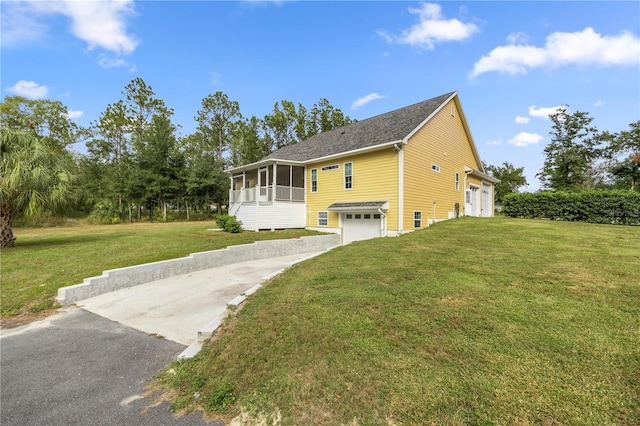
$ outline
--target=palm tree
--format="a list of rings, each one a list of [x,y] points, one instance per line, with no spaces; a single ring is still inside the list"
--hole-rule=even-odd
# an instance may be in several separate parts
[[[0,248],[12,247],[15,243],[12,228],[13,219],[20,214],[35,215],[44,207],[55,209],[63,206],[71,197],[70,185],[72,176],[68,166],[68,160],[67,153],[58,146],[54,146],[39,138],[32,133],[14,129],[0,128]]]

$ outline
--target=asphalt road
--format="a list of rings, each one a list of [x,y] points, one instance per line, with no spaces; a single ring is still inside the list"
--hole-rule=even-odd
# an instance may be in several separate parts
[[[15,329],[3,330],[0,336],[0,424],[5,425],[190,425],[223,425],[223,422],[207,422],[199,412],[176,418],[168,409],[168,403],[153,405],[151,398],[142,396],[146,385],[156,373],[184,350],[185,346],[135,330],[81,309],[72,309],[47,319]]]

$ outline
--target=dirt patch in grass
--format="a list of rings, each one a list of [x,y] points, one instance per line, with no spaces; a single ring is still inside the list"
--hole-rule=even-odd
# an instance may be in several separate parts
[[[34,313],[27,310],[23,310],[16,315],[12,316],[0,316],[0,329],[10,329],[25,325],[33,322],[41,320],[47,317],[58,313],[58,309],[51,309]]]

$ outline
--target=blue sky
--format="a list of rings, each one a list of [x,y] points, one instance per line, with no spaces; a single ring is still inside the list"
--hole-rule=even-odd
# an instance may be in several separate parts
[[[1,96],[14,95],[63,101],[78,124],[90,125],[108,105],[120,99],[124,88],[134,77],[142,77],[175,112],[174,120],[183,136],[194,131],[194,118],[203,98],[220,90],[240,104],[242,114],[261,118],[271,111],[275,102],[285,99],[310,107],[322,97],[354,118],[363,119],[455,90],[458,91],[479,152],[485,162],[496,165],[506,161],[525,169],[530,191],[540,188],[535,175],[541,168],[551,122],[545,116],[559,106],[568,103],[570,111],[588,111],[599,130],[621,131],[640,118],[640,2],[448,2],[355,1],[351,2],[265,1],[226,2],[208,1],[91,1],[62,2],[52,1],[2,1]]]

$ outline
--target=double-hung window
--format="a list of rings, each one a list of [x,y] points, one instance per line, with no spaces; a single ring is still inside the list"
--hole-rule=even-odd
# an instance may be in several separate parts
[[[326,211],[322,211],[318,212],[318,226],[328,226],[328,212]]]
[[[418,229],[422,227],[422,212],[420,211],[414,211],[414,228]]]
[[[315,193],[316,192],[318,191],[318,173],[317,169],[311,169],[311,192]]]
[[[353,172],[352,167],[353,167],[351,162],[349,162],[344,164],[344,189],[352,189],[353,183],[352,177]]]
[[[455,189],[457,192],[460,188],[459,182],[460,183],[459,177],[459,173],[455,173]]]

